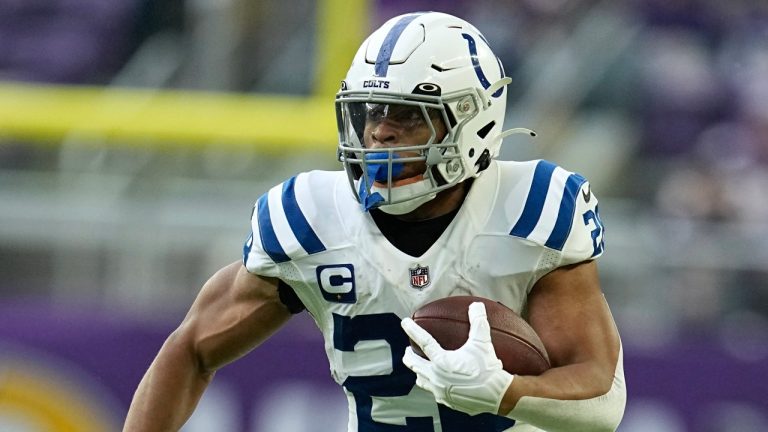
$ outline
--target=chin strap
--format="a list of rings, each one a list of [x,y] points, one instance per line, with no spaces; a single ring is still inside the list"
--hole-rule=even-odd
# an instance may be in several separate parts
[[[425,203],[435,198],[436,193],[430,191],[432,182],[426,178],[419,181],[393,188],[388,191],[387,187],[379,188],[375,185],[370,188],[374,195],[380,195],[377,190],[390,196],[390,202],[395,201],[400,201],[393,204],[384,204],[377,206],[380,210],[386,213],[394,215],[400,215],[412,212]]]

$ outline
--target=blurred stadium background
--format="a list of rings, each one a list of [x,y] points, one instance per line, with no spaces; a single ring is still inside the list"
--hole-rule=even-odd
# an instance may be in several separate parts
[[[359,42],[372,29],[393,15],[412,10],[445,10],[470,20],[484,32],[512,78],[507,126],[528,126],[540,132],[537,140],[507,139],[503,159],[549,158],[588,177],[599,195],[607,229],[607,254],[600,260],[603,286],[623,336],[630,397],[621,432],[756,432],[768,430],[768,89],[768,3],[764,0],[501,0],[476,1],[372,0],[0,0],[0,432],[118,430],[135,386],[167,334],[178,324],[207,275],[239,257],[253,201],[270,186],[303,169],[336,169],[333,95]],[[344,429],[347,403],[329,376],[318,332],[305,313],[261,348],[221,372],[185,431],[314,432]]]

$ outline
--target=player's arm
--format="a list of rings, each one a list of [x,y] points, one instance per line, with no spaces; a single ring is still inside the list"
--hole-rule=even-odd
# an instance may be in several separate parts
[[[487,412],[498,413],[533,425],[550,432],[595,432],[615,430],[623,414],[626,395],[623,383],[620,342],[613,321],[598,284],[596,266],[592,261],[556,269],[540,280],[529,296],[529,318],[548,350],[553,367],[540,376],[514,376],[504,370],[491,342],[490,328],[483,303],[477,302],[469,306],[470,331],[467,342],[457,350],[444,350],[430,334],[409,318],[403,319],[402,326],[411,339],[419,345],[430,360],[419,357],[409,346],[402,361],[417,374],[416,384],[434,394],[437,402],[472,415]]]
[[[518,419],[550,431],[588,431],[615,430],[623,414],[626,395],[623,380],[619,336],[610,312],[599,285],[596,262],[590,261],[554,270],[539,280],[528,297],[528,320],[541,338],[547,350],[553,368],[538,376],[515,376],[500,404],[499,413]]]
[[[206,282],[183,322],[167,339],[141,381],[132,401],[123,431],[176,431],[187,421],[217,369],[247,353],[267,338],[288,320],[291,314],[279,299],[277,279],[265,278],[249,273],[240,260],[221,269]]]

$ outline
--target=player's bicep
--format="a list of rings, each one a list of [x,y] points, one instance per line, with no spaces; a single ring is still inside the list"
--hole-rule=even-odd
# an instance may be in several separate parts
[[[278,292],[278,279],[266,278],[249,273],[240,260],[221,269],[205,283],[187,316],[178,331],[185,335],[199,361],[201,368],[208,371],[216,369],[244,355],[267,338],[278,329],[290,318],[291,314],[280,300]]]
[[[542,277],[533,288],[528,299],[528,320],[541,338],[550,357],[553,367],[563,366],[579,363],[591,363],[604,372],[607,380],[612,378],[619,352],[619,337],[610,311],[600,288],[596,262],[588,261],[559,268]]]

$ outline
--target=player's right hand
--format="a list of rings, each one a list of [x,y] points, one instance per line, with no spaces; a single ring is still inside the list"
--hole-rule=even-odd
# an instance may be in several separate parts
[[[473,415],[490,412],[496,414],[505,392],[513,380],[513,376],[502,368],[502,362],[497,358],[491,340],[490,329],[484,304],[477,302],[470,304],[468,311],[470,324],[468,341],[458,350],[444,350],[432,336],[410,318],[403,319],[401,325],[405,332],[423,351],[429,360],[417,355],[411,347],[407,347],[402,362],[417,375],[416,385],[432,393],[437,402],[457,410]]]

